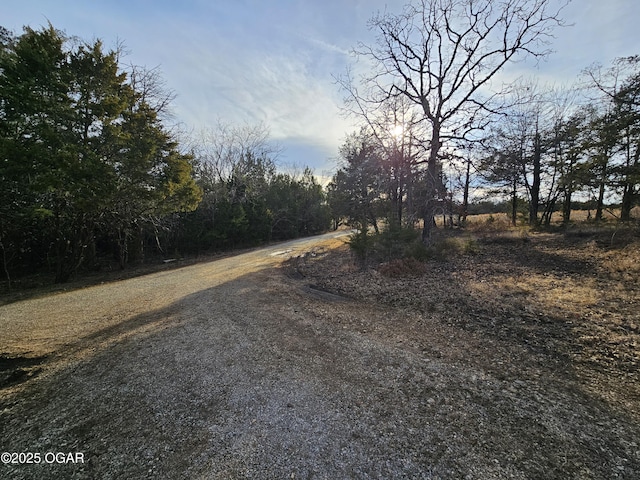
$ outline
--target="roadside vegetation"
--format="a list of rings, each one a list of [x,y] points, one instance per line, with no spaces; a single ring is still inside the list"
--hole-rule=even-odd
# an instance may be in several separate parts
[[[580,388],[587,389],[616,408],[621,408],[640,420],[640,225],[604,225],[582,222],[565,229],[541,230],[512,226],[506,216],[483,215],[470,218],[466,229],[441,231],[424,258],[408,255],[392,259],[372,255],[366,265],[351,245],[345,244],[326,254],[316,257],[307,257],[296,266],[305,279],[324,291],[360,300],[370,305],[391,306],[410,317],[410,311],[437,317],[439,321],[463,330],[479,333],[508,347],[525,350],[527,359],[513,357],[512,369],[526,369],[532,360],[550,370],[579,377]]]
[[[48,332],[33,336],[46,347],[67,341],[45,300],[26,316],[15,300],[190,264],[230,251],[342,228],[352,230],[347,240],[332,237],[315,250],[291,259],[251,256],[218,270],[213,264],[79,292],[64,322],[100,333],[78,338],[78,350],[60,346],[59,361],[74,367],[49,376],[38,373],[49,357],[0,355],[3,385],[11,388],[4,431],[18,430],[25,452],[35,434],[48,449],[51,429],[61,432],[61,445],[77,445],[83,434],[96,453],[117,449],[135,478],[145,478],[156,466],[174,477],[219,469],[220,478],[260,478],[269,467],[276,478],[332,474],[337,477],[514,478],[638,478],[640,471],[640,55],[613,59],[610,66],[588,65],[572,87],[543,86],[532,78],[504,86],[497,76],[511,61],[546,58],[553,30],[566,24],[552,0],[502,0],[499,12],[493,0],[410,1],[401,12],[378,13],[369,21],[377,39],[354,52],[372,71],[335,77],[345,96],[345,112],[360,120],[360,128],[344,137],[336,173],[325,188],[308,167],[285,171],[278,165],[279,150],[265,125],[220,125],[188,136],[170,121],[171,98],[157,71],[124,64],[122,50],[106,51],[101,41],[83,42],[49,26],[16,34],[0,27],[0,301],[21,348],[31,348],[19,322]],[[87,467],[115,478],[128,471],[97,453]],[[304,456],[291,454],[301,448],[317,462],[311,471]],[[146,287],[139,299],[127,287],[136,283]],[[94,317],[76,318],[84,306]],[[78,479],[95,473],[80,467]],[[37,395],[20,397],[22,386]],[[201,436],[192,436],[196,416]],[[94,351],[93,342],[104,342],[104,350]],[[131,446],[145,462],[128,455]]]
[[[20,279],[37,273],[44,282],[66,283],[79,274],[130,267],[191,254],[210,253],[322,232],[329,227],[330,217],[322,188],[308,168],[296,173],[283,173],[276,168],[278,149],[269,139],[267,127],[259,125],[242,127],[222,124],[193,138],[184,135],[171,120],[170,109],[174,94],[166,89],[158,71],[125,64],[123,50],[106,50],[101,41],[86,42],[69,36],[50,25],[37,31],[28,27],[19,36],[0,27],[0,262],[3,279],[1,292],[20,286]]]

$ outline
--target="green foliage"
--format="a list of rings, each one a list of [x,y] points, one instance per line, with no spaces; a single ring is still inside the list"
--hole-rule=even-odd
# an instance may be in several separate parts
[[[365,230],[362,230],[350,235],[347,243],[362,266],[365,266],[374,249],[376,242],[376,237]]]
[[[377,249],[381,256],[388,261],[398,257],[413,256],[408,254],[409,250],[417,252],[416,244],[421,244],[420,233],[414,227],[405,227],[392,223],[382,230],[376,239]]]
[[[277,173],[266,138],[261,130],[235,129],[218,131],[219,138],[208,138],[209,144],[201,147],[197,153],[197,181],[203,192],[202,200],[195,211],[182,217],[179,237],[176,242],[184,251],[197,253],[212,250],[256,245],[267,241],[286,239],[323,232],[329,228],[330,218],[325,194],[310,170],[306,168],[299,178],[283,173]]]
[[[384,205],[385,201],[382,195],[382,164],[380,148],[374,137],[366,132],[362,131],[349,137],[341,149],[341,156],[346,164],[334,176],[328,187],[328,200],[336,228],[341,219],[345,218],[347,224],[360,230],[365,229],[370,225],[377,229],[377,219],[388,209]]]
[[[474,255],[480,252],[480,247],[476,239],[472,235],[454,236],[442,236],[427,246],[421,241],[420,232],[414,228],[407,227],[389,226],[377,234],[366,231],[359,231],[351,235],[348,244],[361,266],[384,264],[380,272],[390,277],[417,275],[424,273],[424,262],[431,260],[437,260],[444,261],[452,256],[467,255]],[[525,241],[524,237],[520,237]]]
[[[65,282],[80,268],[95,261],[96,245],[114,244],[122,267],[132,258],[142,258],[141,250],[130,255],[131,245],[142,249],[141,235],[145,228],[157,229],[161,217],[177,211],[194,210],[200,199],[200,191],[191,175],[192,158],[179,152],[177,146],[158,118],[158,112],[147,103],[148,93],[135,88],[118,66],[118,52],[104,52],[100,41],[69,48],[65,35],[50,26],[39,31],[26,28],[21,36],[4,38],[0,53],[0,165],[0,236],[3,246],[3,266],[7,278],[10,270],[27,271],[47,266],[53,271],[58,282]]]
[[[445,260],[449,257],[459,255],[474,255],[478,253],[480,249],[476,240],[470,237],[447,237],[437,241],[431,246],[430,251],[431,257],[436,259]]]
[[[398,259],[409,258],[422,262],[432,257],[432,251],[422,243],[419,231],[412,227],[403,227],[391,225],[383,229],[378,233],[372,233],[366,230],[361,230],[351,235],[348,244],[358,260],[363,266],[370,262],[378,263],[387,262]]]
[[[405,249],[405,256],[408,258],[412,258],[419,261],[424,262],[432,258],[432,253],[431,248],[426,246],[419,238],[408,244]]]
[[[287,174],[278,174],[270,181],[267,202],[271,220],[271,238],[276,239],[292,238],[321,232],[328,229],[330,221],[329,211],[322,187],[317,183],[310,170],[306,169],[299,181]]]

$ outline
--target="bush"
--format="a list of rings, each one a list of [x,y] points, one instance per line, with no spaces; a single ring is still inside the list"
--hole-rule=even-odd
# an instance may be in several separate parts
[[[465,255],[478,253],[480,249],[479,245],[475,238],[469,235],[462,237],[454,237],[448,236],[436,241],[432,246],[426,246],[422,243],[420,232],[412,227],[391,227],[378,234],[372,234],[360,231],[353,234],[348,242],[357,259],[361,262],[361,266],[384,262],[391,264],[397,259],[419,262],[424,262],[433,258],[444,259],[452,255]]]
[[[422,244],[420,240],[420,233],[412,227],[403,227],[390,225],[380,233],[375,234],[371,234],[367,232],[360,231],[351,235],[348,244],[360,262],[364,264],[371,260],[377,263],[384,261],[389,261],[400,258],[409,257],[422,261],[428,258],[426,249]]]
[[[475,238],[468,236],[462,237],[449,237],[441,239],[428,248],[428,253],[430,257],[435,259],[444,260],[453,255],[474,255],[480,252],[480,247]]]
[[[352,234],[347,242],[359,261],[364,265],[372,252],[375,244],[374,236],[369,234],[365,229]]]
[[[418,239],[406,247],[405,252],[405,256],[423,262],[429,260],[433,256],[432,252],[429,248],[424,245],[420,239]]]
[[[420,242],[420,234],[414,227],[405,227],[398,225],[391,224],[379,234],[376,240],[376,249],[384,260],[388,261],[407,256],[407,250],[414,248],[413,246]]]

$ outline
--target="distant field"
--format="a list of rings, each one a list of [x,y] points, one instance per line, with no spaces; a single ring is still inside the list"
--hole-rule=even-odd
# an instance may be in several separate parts
[[[495,213],[491,214],[468,215],[467,220],[470,223],[480,223],[489,221],[490,216],[497,222],[508,224],[510,223],[510,215],[505,213]],[[585,210],[573,210],[571,214],[571,222],[581,222],[589,220],[589,211]],[[607,210],[603,212],[604,219],[608,221],[614,221],[618,219],[620,215],[620,209]],[[562,213],[559,211],[552,214],[552,223],[556,224],[562,222]],[[640,219],[640,207],[635,207],[632,211],[632,217],[636,219]],[[437,221],[438,225],[442,225],[442,216],[438,216]],[[591,219],[593,219],[595,215],[595,210],[591,210]]]

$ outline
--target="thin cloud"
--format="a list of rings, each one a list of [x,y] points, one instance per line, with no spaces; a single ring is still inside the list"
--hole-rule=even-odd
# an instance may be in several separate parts
[[[303,0],[231,0],[223,1],[187,0],[183,2],[124,0],[105,2],[31,0],[16,3],[4,12],[0,24],[19,33],[23,25],[40,26],[50,21],[55,27],[85,39],[100,38],[109,46],[122,39],[131,53],[127,61],[152,68],[159,66],[169,88],[178,94],[173,109],[176,119],[195,129],[215,123],[217,119],[242,124],[266,123],[275,139],[292,146],[292,154],[318,159],[336,151],[353,124],[338,114],[342,95],[333,81],[332,74],[342,74],[351,60],[349,52],[360,41],[371,43],[375,34],[367,29],[367,20],[377,11],[400,12],[405,0],[325,0],[318,2]],[[564,11],[565,20],[574,26],[558,30],[551,48],[556,51],[547,62],[534,66],[525,62],[509,67],[504,78],[533,75],[555,83],[569,83],[583,68],[596,61],[607,64],[615,57],[640,53],[640,40],[635,22],[640,15],[640,3],[632,0],[574,0]]]

